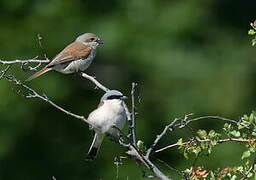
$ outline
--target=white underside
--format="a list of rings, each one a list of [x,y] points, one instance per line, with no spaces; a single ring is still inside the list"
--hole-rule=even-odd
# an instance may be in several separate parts
[[[53,69],[59,72],[66,74],[70,74],[72,73],[84,71],[89,67],[93,60],[96,54],[96,50],[92,50],[90,55],[85,59],[80,59],[73,61],[61,64],[59,64],[53,67]]]
[[[67,65],[68,64],[62,64],[54,66],[54,68],[53,69],[57,71],[65,74],[69,74],[82,71],[86,70],[90,65],[92,63],[92,59],[90,60],[84,59],[86,60],[80,59],[79,60],[73,61]]]
[[[95,131],[98,133],[106,134],[106,133],[111,134],[115,134],[119,131],[113,128],[113,126],[115,126],[119,128],[121,130],[124,126],[126,122],[126,114],[123,103],[121,100],[115,100],[117,99],[113,100],[110,100],[104,101],[104,104],[94,111],[89,115],[88,120],[93,126]]]

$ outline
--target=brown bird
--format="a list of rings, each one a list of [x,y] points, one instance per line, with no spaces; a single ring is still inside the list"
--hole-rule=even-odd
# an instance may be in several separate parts
[[[81,72],[88,68],[92,62],[92,61],[96,55],[96,49],[99,44],[103,44],[103,42],[99,37],[92,33],[85,33],[76,38],[76,40],[65,48],[48,64],[45,67],[28,78],[26,81],[29,81],[49,71],[54,70],[65,74],[69,74],[77,72]]]

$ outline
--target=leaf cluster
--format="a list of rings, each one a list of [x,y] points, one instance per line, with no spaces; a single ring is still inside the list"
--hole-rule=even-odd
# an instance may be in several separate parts
[[[256,112],[253,112],[249,115],[245,115],[236,123],[225,123],[221,131],[219,133],[211,129],[208,133],[206,130],[200,129],[197,131],[195,136],[186,141],[184,139],[180,138],[176,144],[179,146],[179,149],[186,159],[193,157],[198,158],[198,157],[203,158],[205,154],[210,155],[214,149],[217,145],[226,143],[231,142],[240,144],[244,146],[246,150],[240,155],[241,159],[240,166],[219,168],[214,170],[210,170],[201,166],[196,167],[192,166],[183,172],[188,175],[190,179],[194,180],[201,179],[233,179],[231,180],[240,179],[246,179],[250,178],[256,179],[256,171],[255,162],[254,158],[256,150],[256,142],[255,138],[256,128]]]

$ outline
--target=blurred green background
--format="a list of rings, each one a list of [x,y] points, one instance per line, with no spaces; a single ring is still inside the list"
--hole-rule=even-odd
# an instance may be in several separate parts
[[[250,38],[247,34],[249,23],[255,19],[255,11],[256,1],[208,0],[132,0],[128,1],[108,0],[88,1],[76,0],[0,0],[0,7],[0,59],[8,60],[33,58],[38,55],[41,59],[44,55],[38,44],[37,37],[38,32],[43,38],[43,44],[49,58],[51,58],[79,35],[85,32],[94,32],[105,41],[104,45],[98,48],[98,53],[93,63],[86,72],[92,75],[109,88],[121,90],[124,94],[129,95],[132,81],[139,83],[137,94],[140,100],[137,104],[138,111],[137,122],[138,139],[144,140],[145,144],[149,145],[164,126],[173,119],[193,112],[195,116],[208,115],[219,115],[236,119],[255,109],[256,74],[255,59],[256,49],[250,46]],[[91,163],[84,160],[86,154],[92,140],[91,133],[86,125],[78,120],[67,116],[46,103],[38,99],[27,100],[16,94],[11,90],[14,86],[4,80],[0,80],[0,180],[6,180],[29,179],[48,180],[54,175],[57,180],[116,179],[116,168],[113,162],[115,156],[124,155],[125,149],[107,140],[104,143],[96,161]],[[50,72],[28,84],[40,93],[46,93],[52,100],[75,113],[87,115],[96,107],[103,92],[95,89],[93,83],[74,75],[65,75],[54,72]],[[242,146],[231,144],[219,146],[211,156],[200,159],[198,165],[202,164],[210,168],[232,166],[240,163],[240,153],[244,150]],[[168,150],[155,156],[164,160],[172,166],[182,170],[192,165],[193,160],[186,161],[177,150]],[[123,165],[119,169],[119,179],[143,179],[140,171],[133,161],[125,160]],[[188,131],[183,131],[170,134],[160,143],[159,147],[175,142],[180,137],[188,137],[192,134]],[[213,129],[219,131],[223,123],[211,120],[192,125],[196,128]],[[22,80],[26,79],[32,72],[23,72],[18,64],[9,71]],[[161,169],[173,178],[180,179],[175,172],[171,171],[160,165]]]

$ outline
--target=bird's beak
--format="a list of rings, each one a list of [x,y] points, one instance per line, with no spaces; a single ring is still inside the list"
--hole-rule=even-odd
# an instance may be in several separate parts
[[[104,44],[104,41],[100,39],[98,39],[95,41],[99,44]]]
[[[124,100],[128,99],[128,97],[127,96],[123,96],[119,99]]]

